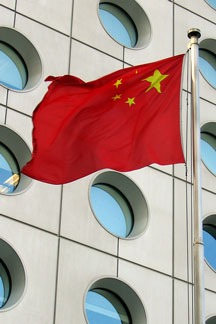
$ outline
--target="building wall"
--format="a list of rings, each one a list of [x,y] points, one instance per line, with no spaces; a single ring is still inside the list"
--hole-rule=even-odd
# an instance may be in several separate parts
[[[90,284],[101,277],[116,277],[125,282],[138,294],[145,308],[148,324],[171,324],[192,323],[193,315],[191,310],[193,297],[192,288],[191,251],[191,173],[190,142],[189,138],[188,159],[188,175],[185,176],[185,165],[167,166],[163,167],[155,165],[131,172],[125,173],[141,190],[147,202],[149,213],[148,224],[144,234],[137,238],[129,240],[117,238],[104,229],[95,218],[90,205],[89,190],[96,173],[74,182],[61,186],[51,185],[35,181],[24,191],[18,194],[0,195],[0,238],[12,246],[21,259],[25,269],[26,278],[25,289],[21,299],[12,307],[0,310],[0,321],[5,324],[19,323],[46,324],[85,324],[84,298]],[[48,85],[42,80],[49,75],[58,75],[71,74],[79,77],[86,81],[90,81],[116,70],[132,65],[147,63],[186,52],[189,41],[187,34],[188,29],[196,27],[201,29],[201,41],[207,38],[216,38],[215,11],[203,0],[165,0],[137,1],[148,16],[151,26],[151,40],[147,46],[141,49],[131,49],[122,47],[109,36],[100,23],[97,12],[98,0],[37,0],[0,0],[1,26],[14,28],[29,39],[38,51],[42,61],[43,73],[41,82],[30,91],[16,92],[0,86],[0,123],[15,131],[32,149],[32,125],[31,118],[33,110],[46,91]],[[200,92],[201,124],[211,121],[216,122],[216,92],[200,74]],[[216,178],[202,163],[203,189],[203,217],[216,213]],[[205,262],[206,308],[206,318],[216,314],[216,274]],[[184,151],[186,146],[187,85],[185,68],[182,99]]]

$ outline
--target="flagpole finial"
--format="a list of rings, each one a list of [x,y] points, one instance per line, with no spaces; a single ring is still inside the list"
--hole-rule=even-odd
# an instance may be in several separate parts
[[[198,38],[202,37],[201,36],[201,33],[199,29],[197,28],[192,28],[188,30],[188,38],[192,38],[190,37],[195,36]]]

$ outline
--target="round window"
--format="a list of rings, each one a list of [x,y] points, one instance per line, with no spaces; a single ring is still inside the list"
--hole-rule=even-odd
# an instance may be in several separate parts
[[[85,306],[86,310],[87,319],[90,324],[101,324],[105,323],[114,324],[130,324],[131,322],[130,316],[127,308],[119,297],[110,291],[108,290],[95,288],[87,293]]]
[[[146,324],[146,315],[145,310],[142,303],[140,299],[134,290],[128,285],[124,282],[116,278],[106,277],[107,278],[102,278],[94,282],[89,288],[87,292],[84,305],[86,318],[89,324],[137,324],[141,323]]]
[[[38,84],[42,77],[42,65],[40,57],[37,51],[33,45],[24,35],[20,33],[15,29],[1,26],[0,29],[0,62],[1,66],[0,73],[0,84],[3,86],[15,91],[26,91],[31,89]]]
[[[199,60],[200,70],[205,79],[214,87],[216,88],[216,55],[210,51],[209,50],[201,49],[199,51]]]
[[[20,90],[24,89],[25,86],[27,82],[27,69],[25,64],[22,58],[16,50],[10,46],[5,43],[0,41],[0,62],[1,66],[0,73],[0,83],[11,89]]]
[[[206,0],[206,1],[212,8],[216,9],[216,0]]]
[[[216,175],[216,127],[216,123],[208,123],[202,127],[201,132],[201,156],[204,163],[209,170],[215,175]],[[214,131],[215,133],[212,132]]]
[[[111,3],[101,3],[99,6],[99,12],[100,18],[105,28],[110,35],[117,41],[124,46],[133,47],[136,45],[137,39],[137,31],[136,27],[134,23],[128,14],[121,8]]]
[[[102,24],[104,28],[111,37],[120,44],[127,47],[132,48],[138,48],[146,46],[149,43],[151,34],[151,29],[148,17],[147,16],[140,5],[136,1],[132,0],[100,0],[99,5],[99,17]]]
[[[11,280],[7,268],[1,259],[0,260],[0,308],[2,308],[7,302],[10,295],[11,287]]]
[[[216,270],[216,260],[215,256],[216,246],[216,215],[210,215],[212,216],[208,216],[203,222],[203,231],[204,251],[204,255],[206,260],[211,267],[215,270]]]
[[[20,172],[18,164],[14,155],[13,154],[4,144],[0,143],[0,193],[9,193],[13,192],[16,188],[19,182],[20,176]]]
[[[20,300],[23,294],[25,287],[25,273],[23,265],[19,257],[15,251],[8,243],[1,239],[0,240],[0,312],[13,306]]]
[[[109,185],[105,184],[96,184],[91,187],[91,200],[94,211],[97,217],[103,225],[107,229],[114,234],[121,237],[127,237],[130,233],[132,229],[133,225],[133,213],[128,201],[126,197],[122,195],[122,193],[117,189]]]
[[[134,238],[142,234],[147,226],[148,218],[148,208],[144,197],[141,191],[134,182],[124,175],[114,171],[107,171],[105,172],[100,172],[93,180],[90,189],[89,196],[92,210],[96,218],[102,226],[112,234],[118,237],[125,238]]]
[[[24,175],[20,171],[25,164],[30,160],[31,156],[31,152],[24,140],[17,134],[12,130],[4,125],[0,125],[0,140],[1,138],[0,147],[0,194],[6,194],[10,195],[17,194],[21,192],[29,186],[32,181],[32,179]]]
[[[210,318],[206,321],[206,324],[216,324],[216,316],[214,316]]]

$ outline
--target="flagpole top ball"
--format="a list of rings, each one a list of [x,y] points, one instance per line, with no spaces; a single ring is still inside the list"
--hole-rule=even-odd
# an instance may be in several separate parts
[[[189,29],[188,32],[188,38],[190,38],[194,36],[198,38],[202,37],[201,36],[201,33],[199,29],[195,28],[191,28],[193,29]]]

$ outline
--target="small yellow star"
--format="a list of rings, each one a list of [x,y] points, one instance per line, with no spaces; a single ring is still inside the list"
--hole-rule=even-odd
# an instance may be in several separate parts
[[[168,75],[162,75],[159,70],[155,69],[157,70],[155,70],[153,75],[147,78],[142,80],[142,81],[146,81],[145,80],[151,83],[151,84],[147,90],[144,92],[148,92],[150,89],[154,88],[159,92],[157,93],[161,93],[160,84],[167,76],[168,78]]]
[[[135,74],[138,74],[139,73],[137,69],[135,72]]]
[[[114,101],[118,99],[121,99],[121,94],[117,95],[119,94],[117,94],[113,97],[112,98]]]
[[[134,99],[136,98],[134,97],[132,98],[128,98],[128,100],[124,103],[128,103],[131,108],[132,103],[133,104],[135,105]]]
[[[118,87],[118,86],[122,84],[122,79],[120,79],[116,81],[117,82],[112,85],[116,86],[117,89]]]

